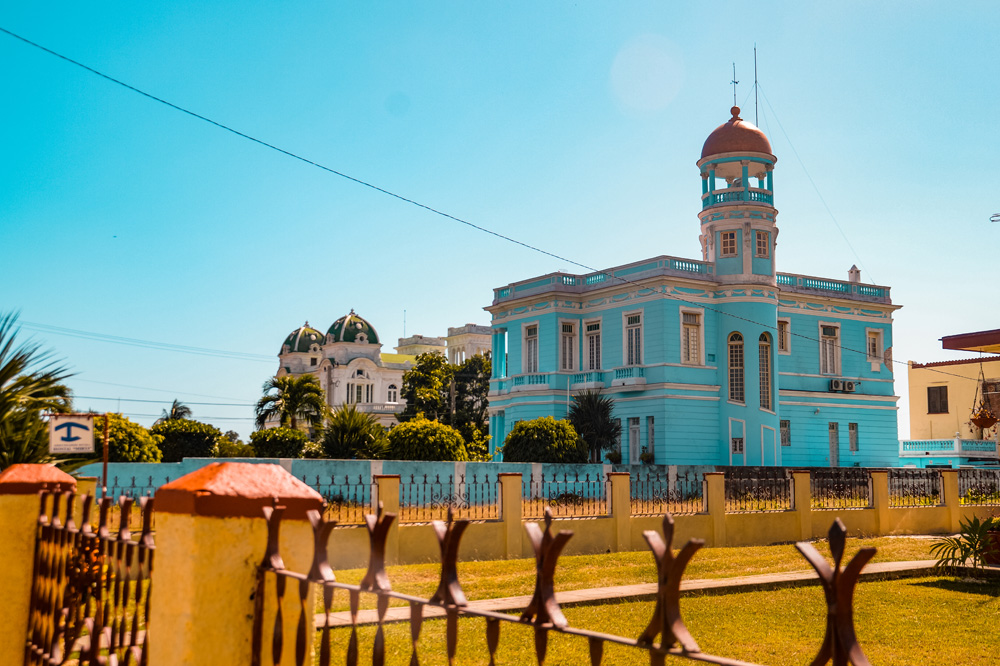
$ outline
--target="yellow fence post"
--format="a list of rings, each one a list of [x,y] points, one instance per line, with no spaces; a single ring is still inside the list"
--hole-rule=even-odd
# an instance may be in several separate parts
[[[798,516],[800,540],[807,540],[812,538],[811,503],[812,498],[811,489],[811,476],[808,471],[802,470],[792,472],[794,495],[794,502],[793,507]]]
[[[397,519],[390,526],[386,543],[385,557],[386,564],[395,564],[399,563],[400,489],[400,475],[375,475],[374,479],[376,484],[377,502],[381,503],[385,513],[392,513],[397,515]],[[373,509],[377,510],[377,504]]]
[[[960,523],[961,515],[961,501],[958,482],[958,470],[954,469],[948,469],[946,470],[941,470],[942,484],[942,503],[947,507],[949,530],[951,532],[958,532],[961,527]]]
[[[0,474],[0,532],[3,536],[0,542],[0,600],[0,663],[6,666],[22,666],[27,636],[30,598],[32,588],[37,526],[41,508],[39,492],[46,488],[68,492],[76,490],[76,480],[52,465],[32,464],[11,465]]]
[[[720,472],[705,472],[704,477],[705,486],[704,490],[707,512],[711,515],[713,529],[712,534],[712,542],[706,545],[713,547],[722,547],[726,545],[726,503],[724,473]]]
[[[870,470],[871,486],[871,507],[875,510],[876,520],[876,536],[892,534],[892,527],[890,519],[888,485],[888,474],[886,470]]]
[[[155,497],[156,549],[151,575],[148,660],[149,666],[250,664],[258,568],[264,556],[267,540],[267,528],[262,509],[276,501],[286,508],[281,524],[279,551],[287,569],[307,574],[313,558],[313,532],[305,514],[310,510],[322,511],[323,497],[278,465],[242,463],[213,463],[159,488]],[[288,655],[288,663],[294,663],[296,627],[300,613],[297,586],[289,584],[282,607],[285,620],[283,655]],[[314,631],[314,601],[311,593],[304,604],[307,636],[311,638]],[[266,625],[262,664],[270,663],[270,627]],[[268,578],[266,599],[274,600],[274,577]],[[306,664],[312,664],[311,642],[306,654]]]
[[[615,528],[615,535],[614,552],[626,552],[631,550],[631,529],[630,474],[626,472],[609,472],[610,484],[611,515]]]
[[[500,473],[498,476],[501,488],[500,493],[500,517],[504,527],[505,559],[511,559],[521,558],[522,554],[522,475],[518,473]]]

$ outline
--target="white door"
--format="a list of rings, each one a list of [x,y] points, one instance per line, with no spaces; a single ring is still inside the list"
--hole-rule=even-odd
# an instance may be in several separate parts
[[[638,464],[640,461],[639,457],[641,448],[639,436],[640,435],[639,426],[639,417],[629,417],[628,422],[629,460],[631,464]]]
[[[829,449],[830,453],[829,458],[830,467],[839,467],[839,430],[838,423],[834,422],[829,422],[828,426],[829,430]]]

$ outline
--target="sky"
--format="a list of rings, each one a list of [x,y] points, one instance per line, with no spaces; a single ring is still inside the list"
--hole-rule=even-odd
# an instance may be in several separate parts
[[[69,366],[77,410],[119,411],[148,426],[174,398],[191,405],[194,417],[248,437],[263,382],[275,372],[284,336],[306,321],[323,331],[352,308],[374,324],[388,353],[404,334],[444,335],[448,326],[488,322],[493,288],[557,270],[584,273],[662,254],[697,259],[701,184],[696,164],[706,135],[729,118],[734,62],[741,116],[764,129],[778,158],[774,180],[780,239],[775,254],[778,271],[841,279],[857,263],[864,281],[892,287],[895,360],[926,362],[968,356],[940,349],[943,335],[998,328],[995,251],[1000,229],[989,217],[1000,210],[1000,83],[995,65],[1000,10],[994,2],[686,3],[648,2],[314,2],[19,3],[0,9],[0,27],[178,106],[361,181],[562,257],[558,259],[507,241],[262,146],[136,93],[0,32],[3,96],[0,112],[0,311],[19,311],[23,335],[51,350]],[[909,434],[905,365],[895,366],[901,437]],[[759,84],[756,112],[753,93],[755,44]]]

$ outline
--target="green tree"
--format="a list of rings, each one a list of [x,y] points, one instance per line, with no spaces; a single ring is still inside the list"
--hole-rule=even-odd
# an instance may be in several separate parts
[[[150,429],[151,434],[162,436],[160,447],[163,457],[163,462],[179,462],[186,457],[216,457],[220,441],[224,439],[220,430],[208,424],[184,418],[174,418],[166,420],[161,420]]]
[[[454,388],[454,410],[447,422],[458,430],[463,435],[471,460],[489,460],[488,411],[489,382],[492,371],[490,353],[485,354],[477,354],[455,367],[453,372]]]
[[[255,457],[255,452],[253,447],[248,444],[243,443],[240,438],[239,433],[233,430],[228,430],[222,436],[218,443],[216,455],[219,458],[248,458]]]
[[[436,421],[448,415],[452,377],[454,368],[441,353],[429,352],[417,356],[415,365],[404,373],[402,382],[401,397],[406,400],[406,407],[399,417],[399,421],[408,421],[421,412],[430,420]]]
[[[568,415],[568,419],[587,446],[591,462],[600,462],[602,452],[615,448],[621,433],[621,424],[613,418],[614,400],[599,390],[585,391],[574,397]]]
[[[388,458],[399,460],[468,461],[468,456],[462,436],[453,427],[425,418],[423,414],[417,414],[414,418],[391,429],[388,435],[389,447]]]
[[[187,419],[191,417],[193,411],[189,407],[178,400],[174,399],[170,408],[162,410],[161,417],[157,420],[156,424],[166,421]]]
[[[258,457],[271,458],[299,458],[309,441],[307,435],[299,430],[286,427],[279,427],[254,431],[251,435],[250,443]]]
[[[269,420],[277,419],[281,426],[299,430],[300,423],[316,427],[329,413],[324,392],[317,376],[310,374],[305,374],[300,376],[287,375],[268,379],[263,386],[264,395],[260,399],[255,407],[256,427],[261,430]]]
[[[70,376],[65,367],[54,360],[52,352],[42,350],[40,345],[29,342],[19,343],[18,338],[17,313],[0,314],[0,468],[19,463],[45,462],[49,460],[47,429],[40,416],[47,412],[65,413],[70,411],[69,389],[62,382]]]
[[[544,417],[517,423],[506,438],[502,451],[503,462],[580,463],[587,462],[587,448],[569,421],[557,420],[550,416]]]
[[[162,440],[162,436],[152,434],[144,427],[119,414],[108,414],[109,434],[109,462],[161,462],[162,454],[159,447]],[[94,422],[94,430],[95,444],[99,452],[102,444],[97,443],[102,441],[105,415],[95,415]]]
[[[322,440],[323,451],[327,457],[337,459],[380,459],[385,457],[387,446],[385,429],[374,416],[357,410],[354,405],[344,405],[335,411],[327,424]]]

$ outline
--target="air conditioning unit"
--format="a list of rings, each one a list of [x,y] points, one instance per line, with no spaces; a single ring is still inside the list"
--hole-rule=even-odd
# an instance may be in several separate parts
[[[839,379],[831,379],[829,382],[829,391],[843,391],[845,382]]]
[[[852,393],[856,391],[860,383],[861,382],[849,381],[844,381],[844,391],[848,393]]]

